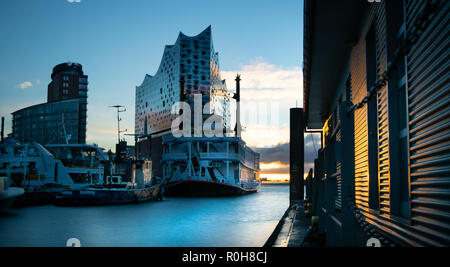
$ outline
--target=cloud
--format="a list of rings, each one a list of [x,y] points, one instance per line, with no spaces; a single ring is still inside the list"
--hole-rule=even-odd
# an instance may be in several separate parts
[[[277,66],[266,61],[261,57],[257,57],[248,64],[242,65],[237,70],[221,71],[222,78],[226,79],[229,90],[235,89],[234,80],[237,73],[241,74],[241,123],[246,129],[242,133],[243,139],[261,155],[261,172],[265,175],[286,175],[289,171],[289,109],[296,106],[301,107],[303,103],[303,74],[300,66],[291,67]],[[305,172],[312,168],[314,160],[317,156],[317,151],[320,147],[320,135],[314,134],[314,140],[311,134],[305,134]],[[231,110],[235,110],[234,102],[231,102]],[[232,115],[232,126],[234,122],[234,115]]]
[[[80,0],[66,0],[70,3],[79,3],[82,1]]]
[[[277,66],[266,61],[261,57],[257,57],[248,64],[242,65],[236,70],[221,71],[221,76],[228,82],[227,87],[232,90],[235,89],[234,80],[237,73],[241,74],[241,124],[247,129],[241,134],[249,146],[256,147],[272,147],[289,141],[289,108],[302,104],[302,92],[303,84],[301,67],[291,67]],[[236,109],[234,101],[232,101],[230,107],[232,111]],[[235,122],[234,112],[232,114],[232,126]]]
[[[242,132],[242,136],[248,146],[253,147],[272,147],[277,145],[281,143],[289,142],[289,127],[279,127],[268,125],[256,124],[250,125],[243,123],[246,129]]]
[[[261,172],[266,174],[269,173],[273,174],[276,173],[288,173],[289,171],[289,164],[284,164],[280,162],[272,162],[270,163],[261,163],[260,166]]]
[[[290,154],[289,156],[290,148],[290,143],[281,143],[271,147],[265,147],[255,148],[256,152],[260,153],[261,171],[264,173],[284,173],[289,172],[289,168]],[[321,135],[317,134],[305,133],[304,160],[305,166],[304,168],[305,172],[308,172],[310,168],[314,168],[314,161],[317,157],[317,152],[320,147],[320,136]]]
[[[286,67],[274,65],[267,62],[261,57],[257,57],[250,62],[250,64],[242,65],[239,70],[221,71],[222,77],[228,81],[227,85],[230,88],[234,88],[234,80],[237,73],[241,74],[241,101],[266,101],[271,103],[276,102],[280,104],[285,103],[289,105],[283,107],[294,106],[297,99],[298,104],[302,104],[303,79],[302,70],[299,66],[293,67]]]
[[[19,85],[20,88],[24,89],[30,87],[34,86],[33,85],[31,82],[27,81],[24,82],[20,84]]]
[[[255,149],[256,152],[260,153],[260,162],[263,163],[280,162],[280,164],[289,164],[289,143],[283,143],[272,147],[256,148]]]

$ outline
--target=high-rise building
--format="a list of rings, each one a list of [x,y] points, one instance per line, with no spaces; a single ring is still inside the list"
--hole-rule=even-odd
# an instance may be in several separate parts
[[[176,115],[171,114],[172,105],[180,101],[186,101],[192,104],[193,94],[201,94],[203,104],[210,103],[209,113],[221,116],[223,120],[224,127],[228,127],[230,122],[230,116],[229,106],[230,98],[227,91],[225,81],[221,80],[218,55],[214,50],[211,33],[211,26],[210,26],[197,36],[190,37],[180,33],[175,44],[171,45],[165,47],[164,53],[158,70],[154,76],[146,75],[141,85],[136,87],[136,101],[135,134],[148,135],[158,133],[170,129],[172,121]]]
[[[13,118],[12,135],[17,141],[26,142],[37,142],[42,144],[79,143],[86,143],[87,109],[87,92],[88,76],[84,75],[81,64],[68,62],[57,65],[53,68],[52,79],[48,86],[48,90],[47,103],[40,104],[24,108],[12,113]]]
[[[68,62],[60,64],[54,67],[51,76],[52,81],[48,84],[48,92],[47,101],[48,103],[53,102],[69,99],[80,98],[87,98],[87,84],[88,76],[83,73],[81,64]]]

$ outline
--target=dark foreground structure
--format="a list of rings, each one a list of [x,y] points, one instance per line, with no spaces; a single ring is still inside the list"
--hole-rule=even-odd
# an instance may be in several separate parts
[[[304,126],[303,117],[303,109],[299,108],[291,108],[290,111],[290,203],[304,199],[304,156],[304,136],[303,132]]]
[[[304,61],[304,98],[305,122],[307,129],[322,129],[323,143],[315,162],[314,173],[307,188],[313,218],[318,220],[318,232],[326,235],[326,246],[366,246],[367,242],[384,246],[450,246],[450,125],[449,48],[449,1],[404,0],[375,2],[361,1],[305,0]]]

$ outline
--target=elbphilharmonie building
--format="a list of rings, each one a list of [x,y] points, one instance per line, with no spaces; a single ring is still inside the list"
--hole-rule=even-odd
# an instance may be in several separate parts
[[[215,114],[221,116],[223,120],[224,127],[229,127],[230,121],[230,116],[229,106],[230,98],[228,94],[225,82],[220,76],[218,54],[214,50],[211,32],[211,25],[201,33],[196,36],[190,37],[180,32],[178,37],[174,45],[167,45],[164,50],[163,56],[158,70],[154,76],[146,75],[141,85],[136,87],[136,94],[135,133],[139,135],[147,135],[156,134],[164,131],[170,129],[172,120],[178,115],[171,114],[172,105],[180,101],[185,101],[192,104],[194,94],[201,94],[203,104],[210,103],[209,110],[210,114]]]

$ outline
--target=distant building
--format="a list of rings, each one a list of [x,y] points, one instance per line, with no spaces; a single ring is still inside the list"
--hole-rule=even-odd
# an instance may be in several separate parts
[[[37,142],[44,145],[49,144],[76,143],[86,143],[87,111],[87,92],[88,76],[83,73],[81,65],[76,63],[63,63],[53,67],[53,72],[51,76],[52,80],[48,86],[48,90],[47,103],[40,104],[32,106],[13,112],[12,136],[18,141],[25,142]]]
[[[51,77],[52,81],[48,84],[48,92],[47,101],[48,103],[53,102],[69,99],[79,98],[83,99],[87,99],[87,92],[88,76],[83,74],[82,66],[77,63],[73,63],[69,62],[60,64],[54,67]]]
[[[420,0],[386,1],[349,1],[305,0],[304,61],[304,97],[305,121],[308,130],[322,130],[323,144],[315,162],[312,195],[313,216],[319,216],[319,232],[326,234],[327,246],[366,246],[368,238],[376,238],[384,246],[398,245],[405,246],[450,246],[450,127],[450,89],[448,81],[449,64],[448,47],[450,1],[433,1]]]
[[[128,159],[135,158],[135,147],[133,146],[128,145],[126,141],[120,141],[120,143],[118,144],[116,144],[116,159],[120,159],[123,160]]]
[[[194,94],[202,94],[203,98],[203,104],[211,103],[209,112],[223,117],[225,127],[229,126],[230,122],[230,113],[229,106],[230,98],[227,91],[225,81],[221,79],[219,68],[219,64],[218,53],[214,52],[211,33],[211,28],[210,26],[198,35],[194,37],[189,37],[180,32],[175,45],[166,46],[164,52],[162,60],[158,70],[154,76],[146,75],[141,85],[136,87],[136,104],[135,133],[142,135],[150,135],[170,129],[172,120],[177,116],[170,113],[173,104],[180,101],[186,101],[191,103]]]

